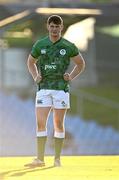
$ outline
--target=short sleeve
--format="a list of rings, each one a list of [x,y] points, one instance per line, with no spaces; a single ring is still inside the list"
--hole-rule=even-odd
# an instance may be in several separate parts
[[[74,45],[76,44],[72,44],[70,54],[71,52],[70,57],[72,57],[77,56],[79,53],[79,49]]]
[[[33,45],[31,52],[31,54],[34,58],[38,58],[40,56],[40,52],[39,41],[35,41],[37,42]]]

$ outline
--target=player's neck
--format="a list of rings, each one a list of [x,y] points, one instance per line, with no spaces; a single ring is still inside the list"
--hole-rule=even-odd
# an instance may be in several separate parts
[[[50,36],[49,34],[49,37],[50,41],[54,43],[58,41],[61,37],[62,36]]]

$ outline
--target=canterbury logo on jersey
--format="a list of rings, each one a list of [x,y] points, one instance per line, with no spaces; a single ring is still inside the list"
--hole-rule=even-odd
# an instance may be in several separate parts
[[[55,70],[56,69],[56,65],[55,64],[53,65],[45,65],[45,70],[50,69],[54,69]]]

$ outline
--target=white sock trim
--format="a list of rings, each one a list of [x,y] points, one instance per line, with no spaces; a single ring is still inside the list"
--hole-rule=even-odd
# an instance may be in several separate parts
[[[42,137],[47,136],[47,131],[38,131],[37,133],[37,137]]]
[[[54,137],[59,138],[65,138],[65,132],[56,132],[55,130]]]

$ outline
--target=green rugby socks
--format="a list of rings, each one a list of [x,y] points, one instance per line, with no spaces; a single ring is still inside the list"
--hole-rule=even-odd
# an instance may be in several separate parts
[[[37,158],[42,161],[44,161],[44,160],[45,146],[47,138],[47,132],[45,131],[41,131],[37,132]]]
[[[60,157],[62,149],[65,136],[65,132],[55,132],[54,137],[55,151],[55,159],[60,159]]]

